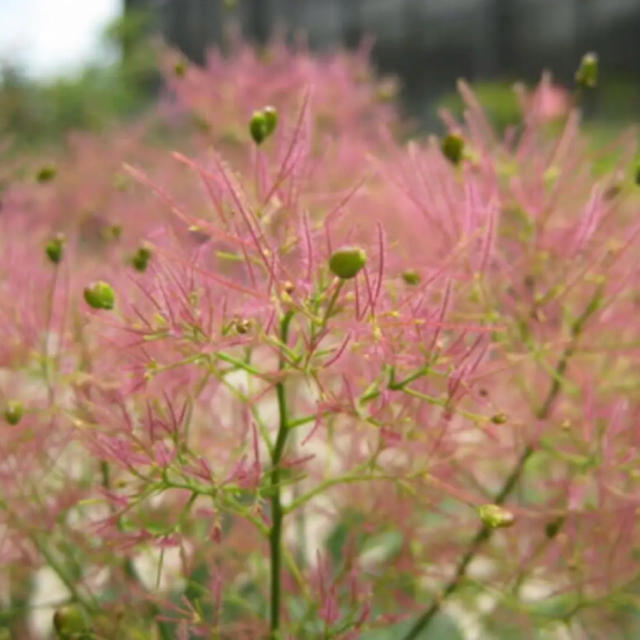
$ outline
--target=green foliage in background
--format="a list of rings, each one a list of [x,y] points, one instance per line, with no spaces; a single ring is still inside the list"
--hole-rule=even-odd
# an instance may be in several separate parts
[[[474,93],[484,108],[493,125],[499,130],[504,130],[507,126],[518,124],[521,120],[521,113],[516,95],[513,88],[513,83],[502,80],[496,81],[473,83]],[[443,95],[436,103],[437,110],[446,109],[450,111],[458,118],[462,116],[464,108],[462,99],[459,92],[455,91]]]
[[[145,14],[134,13],[116,21],[106,30],[105,37],[110,46],[123,54],[118,62],[110,65],[91,64],[74,77],[62,77],[50,81],[36,82],[27,78],[21,69],[7,65],[0,69],[0,140],[8,138],[13,142],[14,149],[22,151],[43,145],[60,143],[71,130],[102,130],[118,119],[138,113],[150,102],[159,84],[159,75],[155,48],[149,36],[151,23]]]
[[[610,142],[625,124],[634,121],[640,108],[640,88],[633,78],[621,75],[609,77],[599,85],[595,91],[583,97],[582,108],[585,114],[589,131],[594,131],[598,143]],[[474,92],[494,127],[500,132],[510,125],[518,125],[521,121],[521,112],[513,81],[503,79],[472,83]],[[441,96],[435,103],[436,110],[445,109],[450,111],[458,118],[462,117],[464,109],[463,101],[458,92],[452,91]]]

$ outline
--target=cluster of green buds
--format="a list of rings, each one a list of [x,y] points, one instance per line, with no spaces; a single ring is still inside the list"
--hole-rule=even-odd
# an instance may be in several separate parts
[[[344,247],[335,251],[331,256],[329,262],[329,267],[332,273],[339,278],[344,280],[354,278],[365,266],[367,259],[365,251],[358,247]]]
[[[578,86],[585,88],[592,89],[597,86],[598,78],[598,55],[593,52],[588,52],[583,55],[580,65],[575,75],[575,79]]]
[[[48,259],[54,264],[59,264],[63,257],[66,240],[64,234],[59,233],[49,240],[45,246],[45,251]]]
[[[496,504],[486,504],[478,507],[477,509],[479,517],[486,526],[492,529],[509,527],[513,525],[515,521],[515,516],[508,510]]]
[[[109,310],[113,309],[115,302],[115,294],[113,288],[107,283],[103,281],[97,281],[87,286],[84,290],[84,299],[89,306],[95,309],[102,309]]]
[[[24,408],[22,403],[18,400],[9,400],[6,405],[4,411],[4,417],[7,423],[13,426],[17,425],[21,420],[23,416],[24,412]]]
[[[146,271],[149,261],[152,255],[151,249],[147,245],[143,245],[139,247],[132,257],[131,262],[132,265],[137,271],[142,272]]]
[[[255,143],[259,145],[275,131],[278,123],[278,113],[274,106],[265,106],[263,109],[254,111],[249,123],[249,128],[250,134]]]
[[[463,158],[464,148],[464,140],[459,134],[450,133],[444,137],[441,143],[441,150],[444,156],[455,166],[459,165]]]

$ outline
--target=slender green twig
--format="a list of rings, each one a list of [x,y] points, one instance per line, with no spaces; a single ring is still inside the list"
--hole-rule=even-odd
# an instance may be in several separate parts
[[[270,640],[278,640],[279,636],[281,600],[282,531],[284,512],[281,499],[281,472],[280,465],[290,427],[289,423],[287,401],[284,380],[281,379],[276,385],[276,389],[279,414],[279,428],[271,458],[272,467],[271,472],[271,512],[272,523],[269,535],[271,575],[270,622]],[[288,312],[281,321],[280,332],[280,337],[283,344],[287,344],[288,340],[290,323],[293,316],[293,312]],[[280,371],[284,368],[284,358],[280,359]]]
[[[49,406],[53,405],[54,397],[55,394],[51,368],[50,355],[51,334],[53,329],[53,322],[55,295],[58,286],[60,266],[56,263],[54,266],[54,272],[52,277],[52,281],[47,300],[47,308],[46,331],[43,340],[43,361],[42,366],[48,394]]]

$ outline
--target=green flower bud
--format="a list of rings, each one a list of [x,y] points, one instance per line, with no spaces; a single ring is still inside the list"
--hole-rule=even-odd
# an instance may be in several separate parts
[[[575,77],[576,83],[581,87],[593,89],[597,86],[598,78],[598,55],[592,51],[583,55],[580,66],[576,72]]]
[[[132,258],[132,266],[138,271],[143,272],[147,269],[148,263],[152,255],[151,250],[147,246],[143,245],[135,253]]]
[[[491,421],[495,424],[503,424],[507,422],[507,418],[506,414],[502,413],[497,413],[491,417]]]
[[[75,605],[67,605],[57,609],[54,613],[53,618],[53,624],[59,638],[66,640],[84,637],[88,630],[88,626],[81,610]]]
[[[40,168],[36,175],[36,179],[38,183],[46,183],[51,181],[55,178],[57,174],[57,168],[53,165],[47,165]]]
[[[487,504],[477,507],[478,513],[483,523],[492,529],[499,528],[508,527],[514,524],[515,518],[511,512],[496,504]]]
[[[367,258],[364,250],[357,247],[343,247],[332,254],[329,261],[329,266],[332,273],[342,279],[349,279],[355,277],[360,270],[365,266]]]
[[[249,130],[252,138],[258,146],[275,131],[278,123],[278,111],[272,106],[267,106],[260,110],[254,111],[249,123]]]
[[[545,527],[545,534],[547,538],[552,539],[558,534],[564,522],[564,518],[562,517],[548,523]]]
[[[174,66],[174,72],[175,76],[180,77],[184,77],[186,73],[187,69],[187,64],[185,60],[179,60]]]
[[[288,280],[282,284],[282,292],[287,295],[291,295],[295,290],[295,286],[293,282],[292,282]]]
[[[108,310],[113,309],[115,301],[115,296],[113,288],[107,283],[103,281],[98,281],[91,284],[84,289],[84,298],[88,305],[95,309],[104,309]]]
[[[261,144],[267,136],[267,125],[265,116],[262,111],[255,111],[250,119],[249,130],[252,138],[257,145]]]
[[[252,324],[250,320],[246,319],[241,319],[239,318],[234,321],[234,325],[235,329],[238,334],[243,335],[247,334],[251,329]]]
[[[275,130],[277,126],[278,122],[278,113],[274,106],[265,106],[262,111],[264,118],[266,129],[266,135],[268,136],[272,134]]]
[[[24,408],[22,403],[18,400],[11,400],[7,402],[4,412],[4,416],[7,423],[11,425],[17,425],[21,420],[23,416],[24,412]]]
[[[120,239],[122,235],[123,229],[122,225],[116,224],[107,226],[104,230],[103,233],[105,240],[111,240],[116,241]]]
[[[197,113],[193,113],[191,117],[194,125],[201,133],[207,134],[211,132],[211,124],[204,115]]]
[[[420,274],[414,270],[407,270],[403,272],[402,277],[405,283],[410,286],[415,286],[419,284],[421,280]]]
[[[63,234],[59,233],[46,244],[45,251],[48,258],[52,263],[56,264],[60,263],[63,257],[65,242],[66,240]]]
[[[463,157],[464,145],[464,140],[459,134],[448,134],[442,141],[441,146],[441,150],[444,156],[454,165],[459,165]]]

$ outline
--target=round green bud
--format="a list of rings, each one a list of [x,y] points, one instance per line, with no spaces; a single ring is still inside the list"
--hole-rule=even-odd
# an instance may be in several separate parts
[[[367,259],[366,253],[363,249],[356,247],[343,247],[332,254],[329,261],[329,268],[333,274],[342,279],[350,279],[356,276],[361,269],[365,266]]]
[[[503,424],[507,422],[507,418],[506,414],[502,413],[497,413],[491,417],[491,422],[498,425]]]
[[[262,111],[255,111],[252,116],[249,123],[249,130],[252,138],[257,145],[260,145],[266,138],[268,134],[267,131],[267,124],[265,116]]]
[[[57,609],[54,613],[53,618],[53,624],[59,638],[65,639],[80,638],[88,631],[88,626],[81,610],[75,605],[67,605]]]
[[[4,416],[7,423],[11,425],[17,425],[21,420],[23,416],[24,412],[24,408],[22,403],[18,400],[9,400],[6,405],[4,412]]]
[[[556,537],[564,523],[564,518],[561,517],[546,524],[545,529],[545,534],[547,538],[552,539]]]
[[[239,319],[234,320],[234,325],[235,329],[238,334],[243,335],[247,334],[251,329],[251,321],[247,319]]]
[[[583,55],[580,65],[575,75],[575,79],[577,84],[582,87],[592,89],[597,86],[598,78],[598,55],[593,52],[588,52]]]
[[[55,237],[48,241],[45,247],[45,251],[48,258],[52,263],[56,264],[60,263],[63,257],[65,242],[66,240],[64,234],[59,233]]]
[[[40,168],[36,174],[36,181],[39,183],[46,183],[51,181],[55,178],[57,174],[57,168],[53,165],[47,165]]]
[[[464,145],[464,140],[460,135],[451,133],[444,137],[441,143],[441,150],[444,156],[454,165],[459,165],[463,157]]]
[[[278,113],[275,107],[271,106],[267,106],[263,108],[262,113],[263,113],[267,136],[271,135],[275,130],[277,126],[278,122]]]
[[[513,525],[515,521],[513,513],[496,504],[486,504],[478,507],[478,514],[485,525],[492,529],[508,527]]]
[[[115,302],[115,296],[113,288],[107,283],[103,281],[98,281],[91,284],[84,289],[84,298],[88,305],[95,309],[104,309],[108,310],[113,309]]]
[[[142,245],[136,252],[133,256],[131,261],[134,268],[138,271],[143,272],[147,269],[148,263],[151,258],[152,254],[149,247]]]
[[[262,109],[254,111],[249,123],[249,130],[252,138],[258,146],[275,131],[278,123],[278,113],[274,106],[267,106]]]
[[[184,77],[186,73],[187,69],[187,64],[185,60],[179,60],[174,66],[174,72],[175,76],[180,77]]]
[[[421,280],[420,274],[414,270],[407,270],[402,273],[402,277],[405,283],[410,286],[415,286],[419,284]]]

